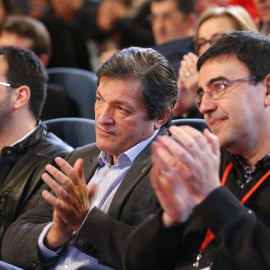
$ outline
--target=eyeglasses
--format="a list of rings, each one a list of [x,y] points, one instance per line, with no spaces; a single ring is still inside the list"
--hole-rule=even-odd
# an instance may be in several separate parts
[[[0,82],[0,85],[2,85],[10,87],[12,86],[8,83],[2,82]]]
[[[199,39],[197,43],[196,42],[196,46],[197,52],[204,46],[208,43],[211,45],[215,43],[221,38],[225,36],[227,34],[215,34],[211,37],[212,38],[208,40],[204,39]]]
[[[198,89],[194,100],[196,105],[198,108],[199,109],[201,105],[203,95],[207,92],[210,97],[210,98],[214,100],[217,99],[223,95],[226,91],[229,85],[233,83],[239,82],[243,82],[256,79],[258,77],[248,77],[250,78],[246,78],[234,80],[216,80],[212,82],[210,80],[210,82],[207,87],[208,87],[207,91],[203,91],[202,87]]]

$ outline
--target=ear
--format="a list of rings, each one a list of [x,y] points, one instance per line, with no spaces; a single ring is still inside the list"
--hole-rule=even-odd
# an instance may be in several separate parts
[[[269,74],[265,77],[264,82],[264,83],[266,87],[266,91],[265,102],[265,106],[270,106],[270,74]]]
[[[28,106],[29,101],[31,96],[31,92],[29,87],[25,85],[16,88],[14,92],[13,103],[13,109],[16,110],[17,110],[25,106]]]
[[[48,55],[46,54],[43,54],[39,55],[39,57],[44,67],[47,67],[49,60]]]
[[[167,121],[170,115],[172,110],[169,107],[163,114],[159,115],[157,119],[155,121],[154,126],[155,130],[163,126]]]

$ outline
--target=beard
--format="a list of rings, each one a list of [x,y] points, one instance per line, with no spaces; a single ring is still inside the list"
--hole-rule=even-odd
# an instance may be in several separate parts
[[[0,132],[1,132],[6,128],[9,123],[10,125],[10,120],[12,116],[12,111],[11,98],[12,92],[7,92],[7,94],[4,100],[0,101]]]

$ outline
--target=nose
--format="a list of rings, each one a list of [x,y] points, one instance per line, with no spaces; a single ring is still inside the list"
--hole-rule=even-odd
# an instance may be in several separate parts
[[[95,113],[96,117],[96,121],[101,125],[112,124],[114,122],[112,109],[105,105],[100,108],[96,109]]]
[[[208,113],[216,110],[217,109],[217,105],[215,101],[216,100],[213,100],[209,95],[207,91],[202,97],[202,98],[199,111],[203,114],[208,114]]]
[[[159,29],[163,28],[165,20],[164,20],[163,16],[157,16],[153,22],[153,26],[157,29]]]

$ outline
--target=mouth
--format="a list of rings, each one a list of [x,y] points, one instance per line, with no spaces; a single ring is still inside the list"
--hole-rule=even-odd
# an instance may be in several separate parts
[[[96,127],[96,130],[99,135],[103,135],[108,136],[115,135],[115,132],[111,131],[101,128],[99,127],[100,126]]]
[[[222,118],[218,119],[212,119],[209,123],[209,127],[210,125],[211,130],[215,129],[221,125],[224,121],[225,120],[226,120],[225,118]]]

